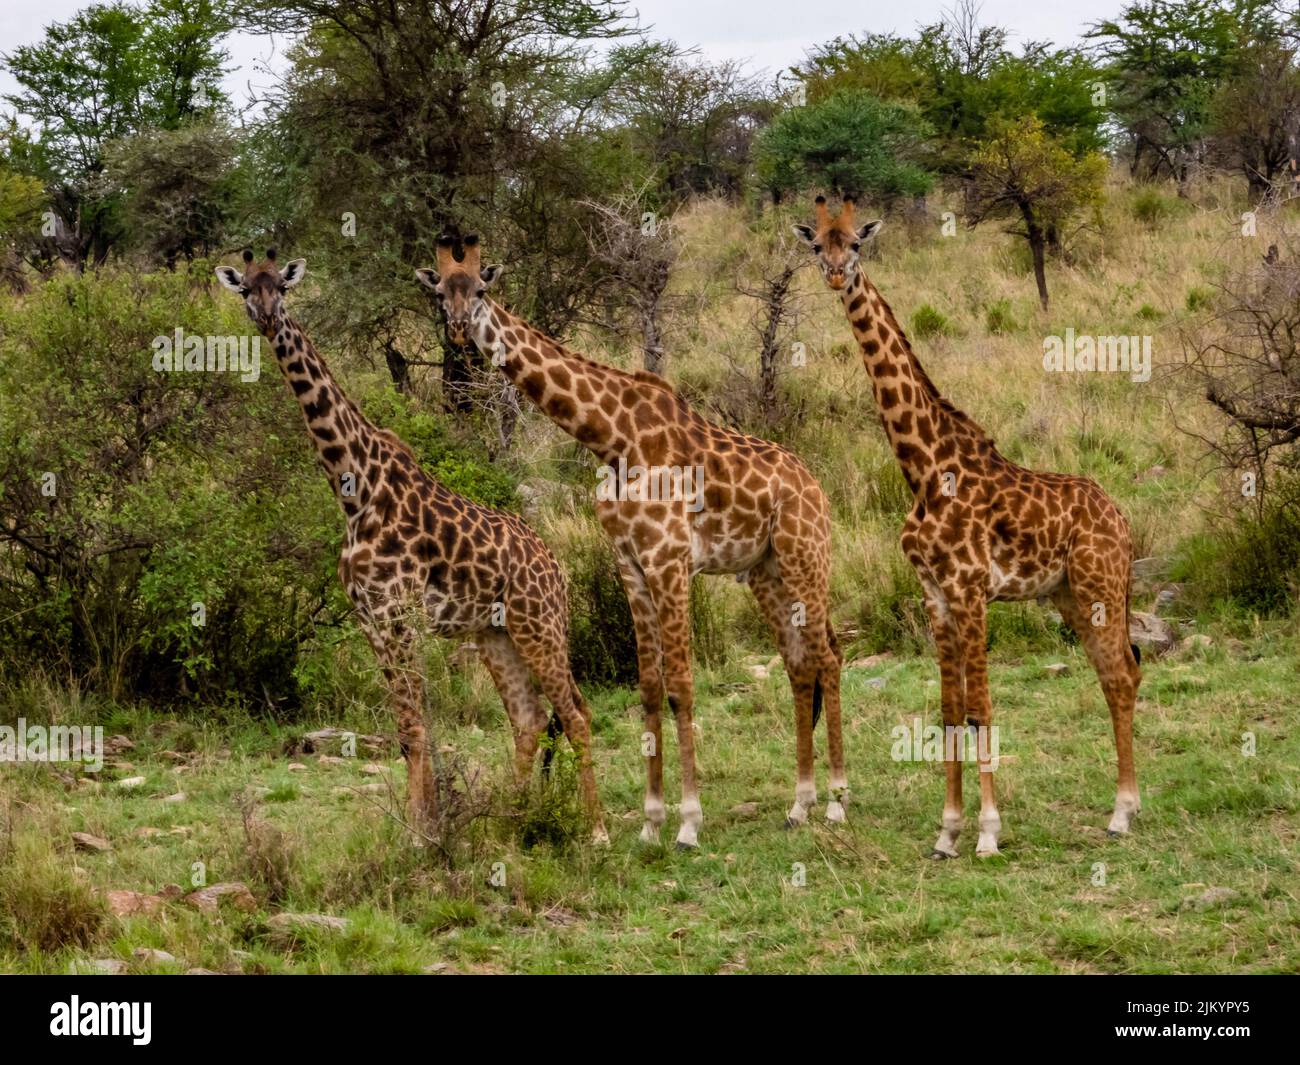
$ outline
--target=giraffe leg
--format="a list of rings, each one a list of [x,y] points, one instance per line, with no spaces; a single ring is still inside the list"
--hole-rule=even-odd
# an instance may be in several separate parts
[[[657,843],[666,814],[663,793],[663,747],[661,717],[664,695],[663,667],[658,615],[648,587],[645,574],[635,556],[630,551],[618,550],[618,564],[634,623],[638,660],[638,677],[644,720],[641,750],[646,762],[647,781],[644,802],[645,819],[640,838],[644,843]]]
[[[981,799],[976,857],[990,857],[998,854],[998,838],[1002,827],[996,801],[990,735],[992,724],[992,710],[987,668],[987,604],[982,588],[968,595],[954,615],[963,649],[966,724],[976,727]],[[945,755],[960,775],[964,751],[959,732],[946,734]]]
[[[431,839],[437,828],[437,799],[431,759],[432,753],[423,716],[423,680],[413,661],[412,636],[400,620],[373,619],[362,625],[379,660],[396,721],[399,745],[407,766],[407,827],[418,846]]]
[[[529,670],[507,633],[495,630],[479,634],[476,638],[481,659],[491,675],[511,723],[515,749],[514,772],[517,790],[525,791],[530,779],[541,734],[549,719],[542,707]]]
[[[679,850],[698,846],[698,832],[702,822],[702,810],[698,795],[694,749],[693,712],[694,691],[689,638],[689,570],[684,558],[653,569],[642,568],[657,609],[668,703],[675,719],[681,777],[680,827],[676,842]]]
[[[937,585],[922,576],[927,611],[936,645],[941,679],[941,707],[946,739],[962,727],[965,714],[965,679],[964,650],[945,594]],[[944,742],[946,787],[941,829],[931,854],[937,859],[958,857],[956,843],[961,831],[963,819],[962,786],[962,761],[949,756],[955,752]]]
[[[794,699],[797,773],[794,802],[786,818],[787,827],[798,827],[807,821],[809,811],[816,802],[813,739],[813,701],[817,675],[817,666],[802,628],[796,625],[796,598],[784,584],[776,558],[769,557],[750,570],[748,583],[771,629],[785,664]]]
[[[1140,670],[1131,652],[1127,629],[1127,572],[1121,580],[1107,580],[1103,574],[1093,574],[1071,560],[1069,585],[1062,588],[1052,597],[1064,619],[1078,635],[1095,670],[1110,711],[1117,754],[1117,792],[1113,814],[1108,826],[1108,835],[1115,836],[1129,832],[1131,817],[1141,809],[1134,764],[1132,727]]]
[[[558,630],[552,628],[538,629],[531,625],[512,625],[513,614],[507,609],[506,621],[508,631],[520,657],[540,683],[543,692],[560,719],[565,733],[578,758],[579,783],[586,812],[591,823],[594,843],[607,843],[609,837],[604,824],[593,769],[589,718],[584,715],[585,705],[575,698],[576,685],[573,681],[567,655],[567,647]]]
[[[849,783],[844,771],[844,741],[840,711],[840,669],[844,661],[829,619],[831,574],[828,550],[831,522],[828,505],[823,502],[822,512],[812,520],[804,507],[784,507],[771,540],[783,587],[790,600],[786,620],[794,637],[790,644],[800,680],[790,674],[790,686],[794,693],[794,716],[803,733],[797,736],[800,771],[794,809],[789,813],[793,820],[807,807],[800,803],[800,788],[811,803],[816,801],[816,786],[813,776],[813,735],[820,711],[826,710],[827,753],[831,767],[831,798],[826,807],[827,822],[844,821],[844,805],[849,796]],[[820,529],[820,536],[809,537],[809,526]]]

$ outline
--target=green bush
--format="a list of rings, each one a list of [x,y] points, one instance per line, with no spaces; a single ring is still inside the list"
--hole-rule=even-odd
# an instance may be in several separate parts
[[[1195,313],[1210,307],[1213,303],[1214,293],[1209,289],[1197,286],[1190,289],[1185,298],[1185,308],[1190,313]]]
[[[572,671],[579,682],[601,685],[635,685],[638,677],[635,632],[630,609],[612,550],[604,536],[594,533],[585,543],[573,544],[567,558],[570,614],[569,648]]]
[[[1176,201],[1153,188],[1141,188],[1134,195],[1131,201],[1131,210],[1134,218],[1146,225],[1153,228],[1172,217],[1177,209]]]
[[[948,318],[932,306],[927,303],[921,305],[912,316],[911,325],[911,331],[913,335],[921,339],[928,339],[938,336],[950,336],[955,335],[956,331]]]
[[[1010,301],[1006,299],[1000,299],[986,307],[985,322],[986,331],[992,335],[1006,335],[1016,332],[1019,327],[1011,310]]]

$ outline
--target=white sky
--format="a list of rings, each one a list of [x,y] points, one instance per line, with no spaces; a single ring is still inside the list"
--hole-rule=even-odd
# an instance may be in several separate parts
[[[651,27],[655,38],[673,38],[679,45],[697,47],[706,58],[745,60],[755,71],[765,70],[773,74],[800,60],[808,48],[841,34],[890,31],[908,34],[918,26],[937,20],[952,0],[797,0],[632,0],[628,9],[638,11],[640,24]],[[1117,14],[1124,0],[1050,0],[1033,4],[1018,0],[982,0],[981,23],[1007,26],[1014,31],[1013,41],[1048,40],[1058,45],[1077,44],[1089,24]],[[265,68],[282,69],[284,42],[238,34],[227,41],[232,68],[226,78],[226,88],[238,104],[249,99],[248,87],[267,87],[273,80]],[[88,4],[86,0],[43,0],[38,5],[19,0],[0,0],[0,53],[41,39],[46,24],[64,21]],[[14,92],[17,86],[7,71],[0,71],[0,93]]]

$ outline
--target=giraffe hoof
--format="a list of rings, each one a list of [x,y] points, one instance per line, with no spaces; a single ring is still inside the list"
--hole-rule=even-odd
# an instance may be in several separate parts
[[[698,850],[698,844],[681,841],[677,841],[675,845],[675,849],[680,852],[688,852]]]
[[[1121,838],[1128,833],[1126,833],[1113,829],[1108,829],[1106,834],[1108,838],[1113,839]]]
[[[958,858],[957,852],[948,853],[935,848],[930,852],[930,859],[934,861],[941,861]]]

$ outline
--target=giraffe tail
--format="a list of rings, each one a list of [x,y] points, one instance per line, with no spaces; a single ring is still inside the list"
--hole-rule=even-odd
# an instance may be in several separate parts
[[[814,682],[812,698],[812,726],[814,730],[821,715],[823,698],[823,690],[820,676]]]
[[[557,743],[563,732],[562,724],[557,714],[553,710],[546,729],[548,741],[543,748],[542,765],[543,773],[549,774]]]

